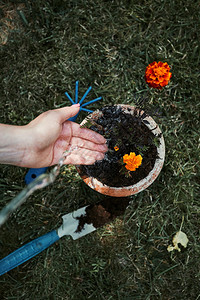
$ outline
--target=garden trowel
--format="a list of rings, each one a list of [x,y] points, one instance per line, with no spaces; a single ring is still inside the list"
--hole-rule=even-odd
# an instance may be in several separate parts
[[[125,210],[129,203],[130,199],[126,198],[117,198],[109,197],[104,200],[96,204],[83,207],[71,213],[66,214],[62,218],[64,223],[56,230],[54,230],[30,242],[13,252],[1,260],[0,261],[0,276],[7,272],[16,267],[35,256],[44,250],[57,241],[65,235],[71,236],[73,240],[75,240],[92,232],[96,230],[97,228],[102,226],[116,218],[118,216],[124,213]]]

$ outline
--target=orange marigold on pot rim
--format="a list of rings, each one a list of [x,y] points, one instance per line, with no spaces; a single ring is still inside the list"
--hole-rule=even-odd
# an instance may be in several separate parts
[[[130,152],[130,154],[125,154],[123,157],[123,162],[126,163],[125,168],[130,171],[134,171],[141,165],[142,161],[142,157],[141,155],[137,155],[133,152]]]
[[[164,63],[160,61],[158,63],[155,61],[154,61],[147,66],[145,73],[145,80],[147,84],[151,87],[155,88],[160,89],[168,84],[171,78],[172,74],[170,71],[170,67],[169,66],[166,62]]]

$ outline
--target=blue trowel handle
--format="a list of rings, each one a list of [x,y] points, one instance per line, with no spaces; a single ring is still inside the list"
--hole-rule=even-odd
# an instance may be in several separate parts
[[[10,254],[1,260],[0,261],[0,275],[2,275],[12,269],[20,265],[38,254],[47,248],[58,240],[59,240],[59,236],[57,234],[56,230],[54,230],[50,232],[26,244],[20,248]]]

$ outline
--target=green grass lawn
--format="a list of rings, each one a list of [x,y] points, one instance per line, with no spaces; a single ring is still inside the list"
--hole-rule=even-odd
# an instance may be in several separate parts
[[[158,178],[148,189],[130,198],[132,201],[124,215],[87,236],[75,241],[65,237],[40,254],[8,273],[0,277],[0,291],[1,299],[19,299],[82,300],[86,299],[111,300],[145,300],[200,299],[200,252],[199,157],[200,67],[200,2],[191,0],[120,0],[39,0],[27,1],[1,1],[0,10],[1,24],[0,67],[0,122],[9,124],[25,125],[43,111],[70,104],[63,92],[68,91],[73,98],[75,93],[75,81],[79,80],[80,97],[91,84],[92,88],[88,101],[102,95],[104,101],[93,105],[93,109],[109,104],[134,104],[134,96],[148,97],[150,105],[161,112],[161,118],[155,118],[163,132],[166,145],[166,160],[161,173]],[[53,185],[34,193],[7,221],[0,229],[0,258],[4,257],[24,244],[61,225],[61,216],[81,207],[104,199],[103,195],[96,193],[83,183],[74,166],[65,166]],[[27,169],[11,166],[0,165],[0,207],[3,207],[25,187],[24,179]],[[145,66],[154,61],[165,61],[171,66],[172,78],[168,86],[161,91],[149,89],[144,80]],[[187,248],[169,253],[167,248],[176,232],[181,228],[189,240]],[[78,118],[79,122],[86,116],[83,112]]]

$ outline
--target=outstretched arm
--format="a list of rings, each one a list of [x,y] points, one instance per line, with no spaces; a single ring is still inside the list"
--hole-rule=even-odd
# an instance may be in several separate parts
[[[80,128],[79,124],[67,120],[78,113],[81,105],[77,104],[72,106],[48,111],[43,113],[28,124],[24,126],[16,126],[0,124],[0,163],[6,164],[10,164],[23,167],[34,168],[46,167],[57,164],[64,151],[68,150],[72,146],[78,146],[78,149],[73,151],[65,160],[65,164],[92,164],[97,160],[103,159],[104,155],[107,150],[106,141],[103,136],[87,128]]]

